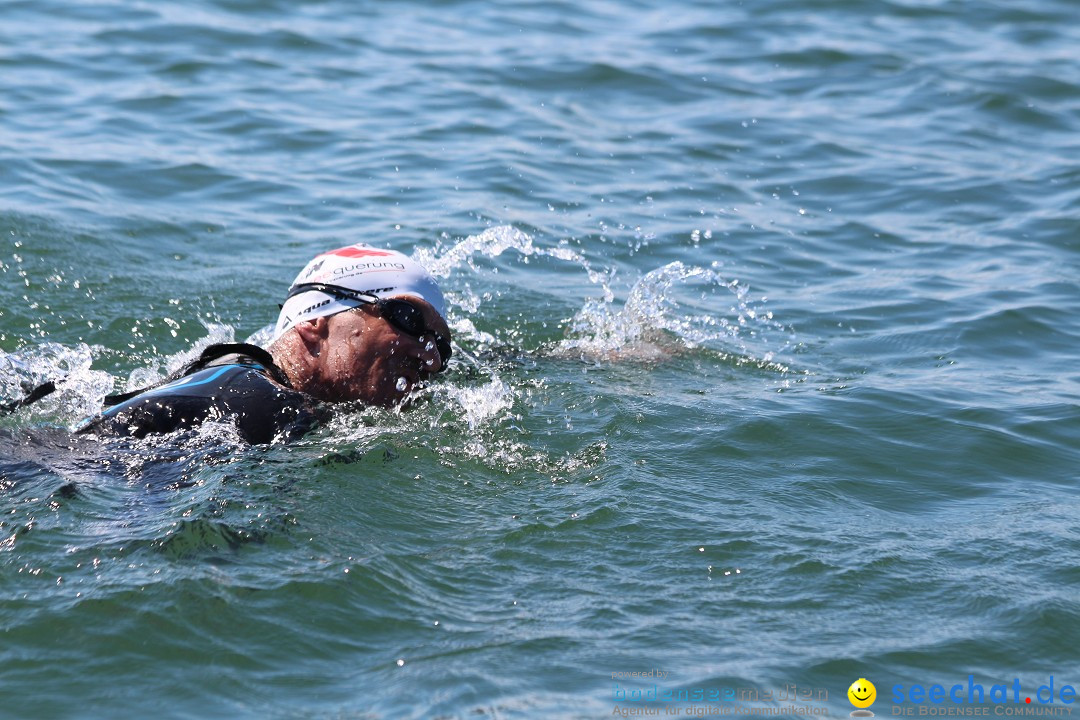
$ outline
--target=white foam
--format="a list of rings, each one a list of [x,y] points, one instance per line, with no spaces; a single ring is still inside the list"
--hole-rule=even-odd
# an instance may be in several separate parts
[[[725,278],[713,269],[689,265],[676,261],[651,271],[634,284],[621,308],[609,297],[588,300],[570,322],[569,336],[556,345],[556,353],[596,360],[634,359],[656,360],[682,349],[705,347],[727,354],[735,353],[768,364],[787,343],[787,331],[764,307],[764,299],[752,300],[747,284]]]
[[[168,375],[199,356],[205,348],[213,344],[234,342],[235,331],[233,327],[222,323],[203,322],[207,335],[195,341],[191,347],[171,355],[159,358],[149,367],[137,368],[130,373],[125,386],[125,391],[133,391],[156,383]]]
[[[34,388],[48,381],[56,383],[56,391],[24,410],[35,419],[48,418],[56,422],[72,424],[99,410],[104,396],[112,391],[113,381],[109,373],[91,369],[93,357],[91,347],[82,342],[70,348],[58,343],[49,342],[22,348],[12,353],[0,353],[0,392],[5,400],[22,398]]]

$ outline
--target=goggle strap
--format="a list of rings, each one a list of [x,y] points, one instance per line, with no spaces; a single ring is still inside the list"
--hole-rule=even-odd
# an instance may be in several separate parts
[[[302,283],[291,287],[286,297],[287,300],[295,296],[306,292],[315,291],[323,292],[341,299],[347,299],[367,303],[373,303],[378,302],[379,298],[369,293],[364,293],[348,289],[340,286],[322,283]]]

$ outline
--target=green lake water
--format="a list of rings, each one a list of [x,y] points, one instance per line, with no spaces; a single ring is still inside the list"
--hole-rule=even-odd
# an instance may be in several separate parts
[[[1036,693],[1054,677],[1053,709],[1067,711],[1062,686],[1080,687],[1080,163],[1080,14],[1073,0],[812,2],[464,2],[4,0],[0,5],[0,403],[48,379],[60,381],[53,396],[0,420],[0,718],[609,718],[635,711],[688,716],[714,706],[737,718],[809,707],[845,718],[851,682],[864,677],[877,686],[876,716],[929,708],[906,695],[916,685],[1020,684],[1022,694],[987,710],[1050,709]],[[434,271],[447,295],[456,360],[406,411],[351,410],[293,445],[245,447],[226,422],[170,438],[108,442],[69,433],[109,393],[154,381],[212,341],[265,341],[289,282],[314,253],[360,241],[407,251]]]

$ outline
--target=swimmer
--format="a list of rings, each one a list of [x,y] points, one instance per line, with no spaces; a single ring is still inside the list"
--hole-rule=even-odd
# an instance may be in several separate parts
[[[208,419],[233,419],[242,438],[255,445],[300,436],[326,417],[329,409],[325,404],[352,401],[383,407],[399,406],[423,382],[445,369],[452,354],[449,329],[444,319],[445,302],[437,283],[427,270],[400,252],[375,248],[362,243],[323,253],[310,261],[293,282],[282,306],[269,349],[241,343],[211,345],[195,360],[153,387],[107,397],[105,410],[84,422],[77,432],[107,437],[142,437],[151,433],[167,433],[194,426]]]

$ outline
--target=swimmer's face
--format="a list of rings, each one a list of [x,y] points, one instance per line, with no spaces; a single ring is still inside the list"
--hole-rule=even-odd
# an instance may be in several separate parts
[[[409,296],[399,298],[416,306],[423,314],[426,327],[431,331],[420,337],[413,336],[394,326],[371,305],[366,305],[325,318],[326,329],[325,342],[320,349],[317,373],[317,388],[309,390],[319,398],[334,401],[360,400],[366,403],[388,407],[398,404],[422,381],[443,369],[443,361],[433,341],[435,332],[449,341],[450,331],[442,317],[426,301]]]

